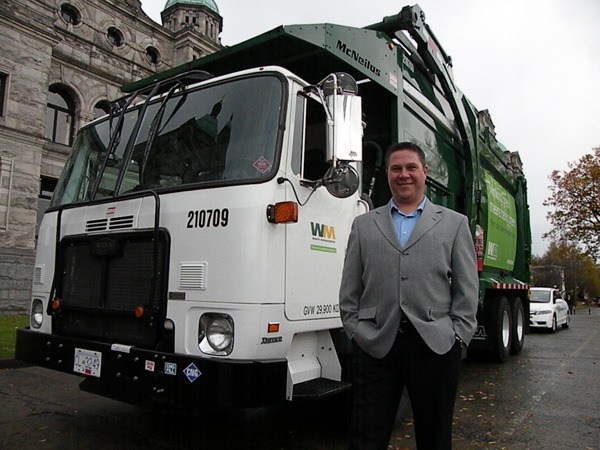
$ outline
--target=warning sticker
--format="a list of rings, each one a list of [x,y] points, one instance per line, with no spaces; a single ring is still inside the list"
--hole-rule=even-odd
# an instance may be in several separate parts
[[[194,363],[190,363],[183,371],[185,375],[191,383],[193,382],[202,375],[202,372],[196,367]]]
[[[177,363],[165,362],[164,367],[164,373],[168,375],[176,375],[177,371]]]
[[[261,156],[258,160],[254,162],[253,166],[262,173],[264,173],[270,169],[271,165],[265,158]]]

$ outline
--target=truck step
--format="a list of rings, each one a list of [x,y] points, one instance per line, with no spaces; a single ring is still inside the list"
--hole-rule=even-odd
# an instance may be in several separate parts
[[[295,385],[293,391],[293,400],[304,400],[327,397],[328,396],[338,394],[348,390],[351,388],[351,383],[342,381],[338,381],[322,378],[318,378],[313,380],[308,381]]]

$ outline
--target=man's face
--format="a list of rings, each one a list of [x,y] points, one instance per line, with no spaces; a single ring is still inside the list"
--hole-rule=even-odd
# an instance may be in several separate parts
[[[417,153],[411,150],[398,150],[390,155],[387,171],[388,181],[392,194],[397,205],[410,205],[417,204],[423,199],[427,170],[427,166],[423,166]]]

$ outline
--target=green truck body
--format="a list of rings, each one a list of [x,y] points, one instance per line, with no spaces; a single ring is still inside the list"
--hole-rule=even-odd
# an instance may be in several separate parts
[[[478,111],[453,82],[451,61],[425,21],[424,14],[418,6],[404,7],[398,15],[386,17],[379,23],[362,28],[331,24],[317,24],[282,26],[232,47],[125,87],[124,92],[133,92],[157,81],[200,69],[217,76],[244,69],[266,65],[282,66],[307,80],[321,79],[333,72],[347,72],[359,81],[365,124],[363,146],[363,192],[368,195],[374,206],[385,204],[390,196],[380,154],[393,142],[415,141],[426,151],[429,170],[426,195],[433,201],[468,215],[475,240],[482,233],[483,239],[476,243],[480,260],[480,296],[479,327],[470,348],[485,350],[498,360],[520,351],[528,326],[528,290],[530,277],[531,241],[526,182],[518,154],[507,150],[496,138],[493,123],[487,111]]]

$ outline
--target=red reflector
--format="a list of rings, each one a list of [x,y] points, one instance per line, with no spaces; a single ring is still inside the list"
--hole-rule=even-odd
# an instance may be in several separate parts
[[[58,299],[54,299],[52,302],[52,308],[53,310],[57,310],[59,309],[61,305],[61,301]]]
[[[484,230],[480,225],[476,225],[475,240],[475,250],[477,258],[477,267],[478,271],[483,271],[484,242]]]
[[[298,222],[298,203],[289,201],[287,202],[280,202],[273,205],[268,205],[267,210],[267,218],[269,222],[273,223]]]
[[[140,305],[139,305],[135,307],[134,313],[136,318],[139,318],[143,316],[144,312],[144,307]]]
[[[274,333],[279,332],[279,323],[268,323],[268,333]]]

